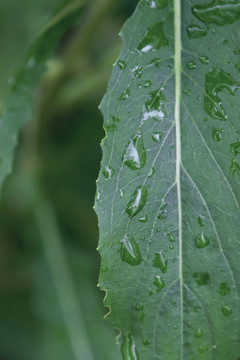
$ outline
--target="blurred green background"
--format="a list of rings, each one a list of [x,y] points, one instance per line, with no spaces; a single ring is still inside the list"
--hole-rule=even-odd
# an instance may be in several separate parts
[[[112,65],[120,52],[122,44],[118,34],[123,24],[136,7],[137,0],[90,0],[82,1],[74,19],[62,38],[53,57],[48,61],[45,74],[34,94],[34,115],[21,132],[15,158],[13,171],[4,183],[0,204],[0,360],[109,360],[120,360],[121,356],[115,342],[117,333],[102,319],[107,310],[102,303],[104,295],[97,287],[100,259],[96,250],[98,239],[97,219],[93,209],[95,185],[101,159],[100,142],[104,135],[102,128],[102,117],[98,109],[112,71]],[[40,31],[58,14],[77,1],[65,0],[0,0],[0,108],[9,77],[21,64],[28,48]],[[35,190],[31,183],[32,172],[37,177],[41,187],[41,194],[34,195]]]

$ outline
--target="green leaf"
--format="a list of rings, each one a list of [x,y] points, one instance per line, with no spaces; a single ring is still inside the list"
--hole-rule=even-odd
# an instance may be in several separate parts
[[[9,78],[8,87],[3,103],[3,107],[0,128],[0,189],[6,176],[11,170],[13,156],[15,147],[17,143],[18,132],[24,124],[32,119],[33,93],[46,69],[46,62],[53,54],[61,38],[68,27],[75,22],[83,5],[83,1],[75,1],[69,3],[68,7],[58,13],[54,19],[41,31],[31,46],[22,65],[14,75]]]
[[[196,360],[200,359],[237,360],[240,356],[239,260],[240,148],[239,126],[240,76],[240,0],[202,0],[184,1],[142,0],[121,33],[124,43],[123,50],[115,65],[111,81],[101,106],[104,117],[105,138],[102,144],[103,156],[95,205],[99,220],[100,232],[99,250],[101,255],[102,265],[99,286],[106,291],[105,305],[110,308],[108,318],[112,325],[120,330],[121,349],[124,360]]]

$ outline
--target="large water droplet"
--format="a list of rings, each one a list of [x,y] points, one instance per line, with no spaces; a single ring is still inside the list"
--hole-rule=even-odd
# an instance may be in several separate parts
[[[123,358],[123,360],[139,360],[139,357],[137,352],[135,343],[134,342],[133,338],[130,334],[126,336],[124,336],[123,343],[121,347],[121,351]]]
[[[232,159],[232,161],[231,165],[229,169],[230,174],[234,176],[235,174],[236,173],[239,177],[240,175],[240,166],[237,161],[236,159]]]
[[[206,93],[204,97],[204,108],[208,115],[212,116],[215,119],[224,120],[228,117],[224,110],[222,106],[222,100],[218,97],[218,93],[224,90],[226,90],[229,94],[234,95],[238,88],[237,84],[230,75],[226,73],[222,70],[214,68],[211,72],[207,73],[205,79],[205,85]]]
[[[122,245],[121,246],[121,257],[122,261],[126,262],[131,265],[135,266],[139,264],[142,260],[142,259],[138,244],[136,242],[133,236],[129,236],[125,235],[123,239],[121,241]]]
[[[237,155],[240,153],[240,141],[236,142],[231,144],[231,153],[236,156]]]
[[[117,65],[118,65],[120,69],[124,70],[126,68],[126,64],[125,61],[121,60],[118,60]]]
[[[227,282],[223,282],[225,283],[221,283],[219,287],[219,292],[221,296],[225,296],[230,294],[231,290],[232,289],[228,286]]]
[[[222,311],[223,315],[227,317],[231,315],[232,314],[232,310],[229,306],[225,305],[222,307]]]
[[[193,274],[193,278],[194,277],[197,284],[202,286],[203,285],[207,285],[210,281],[210,274],[207,272],[196,272]]]
[[[190,70],[192,70],[196,69],[196,63],[193,61],[189,61],[186,66],[188,66],[186,67]]]
[[[156,286],[157,290],[155,290],[159,293],[160,293],[162,289],[165,285],[165,283],[163,279],[162,280],[161,276],[156,275],[154,280],[153,283]]]
[[[153,261],[153,265],[154,267],[158,267],[162,272],[162,273],[166,273],[167,269],[168,260],[163,252],[164,251],[159,251],[161,252],[155,252],[155,257]]]
[[[224,130],[222,129],[218,129],[214,128],[212,131],[212,136],[213,140],[217,141],[218,142],[222,139],[222,135],[224,132]]]
[[[201,233],[197,236],[195,238],[195,243],[196,247],[200,249],[205,247],[209,245],[210,243],[210,242],[207,236],[202,232],[203,233]]]
[[[109,180],[110,179],[114,176],[115,172],[115,170],[110,166],[106,166],[103,170],[102,172],[105,178],[105,180]]]
[[[148,177],[152,177],[153,176],[155,172],[155,168],[153,166],[148,173],[147,175]]]
[[[161,132],[154,132],[152,136],[153,141],[158,142],[160,142],[163,135],[163,133]]]
[[[145,205],[147,200],[148,191],[146,187],[147,186],[138,186],[132,195],[131,199],[127,206],[126,211],[131,218],[140,212]]]
[[[150,27],[138,46],[138,50],[145,53],[151,51],[159,50],[161,46],[167,46],[168,44],[168,39],[165,37],[164,32],[164,26],[163,22],[158,22]]]
[[[165,116],[166,115],[165,108],[166,98],[164,94],[163,93],[162,89],[158,89],[160,90],[153,91],[150,93],[150,97],[149,98],[145,103],[145,110],[143,114],[143,121],[145,121],[150,118],[152,118],[156,120],[162,120]]]
[[[188,38],[189,37],[191,39],[199,38],[203,37],[207,35],[207,28],[202,28],[198,25],[192,24],[187,27]]]
[[[129,168],[133,170],[137,170],[143,167],[146,163],[146,151],[144,147],[143,139],[140,133],[132,137],[123,155],[123,161]]]
[[[207,65],[208,65],[210,61],[208,57],[204,55],[203,56],[199,56],[199,59],[202,64]]]
[[[172,233],[168,233],[169,241],[171,242],[175,242],[175,238]]]
[[[213,23],[219,26],[223,26],[232,24],[240,19],[240,3],[237,1],[228,1],[230,2],[214,0],[210,4],[198,5],[194,6],[192,9],[193,14],[200,20],[207,24]]]

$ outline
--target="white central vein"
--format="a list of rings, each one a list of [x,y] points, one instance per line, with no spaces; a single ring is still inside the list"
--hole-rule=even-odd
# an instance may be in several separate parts
[[[180,360],[183,360],[183,282],[182,259],[182,216],[181,193],[181,144],[180,111],[181,89],[181,54],[182,50],[181,37],[181,0],[174,0],[174,9],[175,39],[175,55],[174,53],[175,61],[175,115],[176,137],[176,181],[177,187],[178,209],[178,215],[179,237],[179,271],[180,293],[180,315],[181,347]]]

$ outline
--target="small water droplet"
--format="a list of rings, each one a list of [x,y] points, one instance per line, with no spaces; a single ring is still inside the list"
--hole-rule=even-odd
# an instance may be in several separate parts
[[[139,358],[133,338],[131,334],[128,335],[123,337],[123,343],[121,347],[121,351],[123,358],[123,360],[139,360]]]
[[[199,56],[199,59],[202,64],[207,65],[208,65],[210,61],[208,57],[204,55],[203,56]]]
[[[229,306],[225,305],[222,307],[222,312],[225,317],[227,317],[231,315],[232,314],[232,310]]]
[[[156,286],[157,290],[156,289],[157,293],[160,293],[162,289],[165,285],[165,283],[163,279],[162,280],[161,276],[157,276],[159,275],[155,276],[153,283]]]
[[[202,232],[203,233],[201,233],[197,236],[195,238],[195,246],[200,249],[205,247],[209,245],[210,243],[210,242],[207,236]]]
[[[99,191],[98,190],[96,200],[99,201],[101,197],[101,195]]]
[[[203,37],[207,35],[207,28],[202,28],[198,25],[194,24],[192,24],[187,27],[187,33],[189,38],[192,39],[199,38]]]
[[[144,310],[143,309],[143,305],[140,301],[137,305],[136,303],[135,309],[138,311]]]
[[[149,80],[145,81],[143,84],[139,84],[138,87],[139,88],[148,88],[152,86],[152,82]]]
[[[188,89],[184,89],[183,91],[184,95],[188,96],[189,98],[191,95],[191,91]]]
[[[115,132],[117,129],[117,125],[114,123],[110,123],[112,124],[104,124],[104,128],[106,133],[109,132]]]
[[[143,68],[140,66],[135,66],[132,70],[133,77],[136,79],[140,79],[142,75]]]
[[[143,338],[142,341],[143,345],[148,345],[151,343],[145,338]]]
[[[224,110],[222,106],[222,101],[217,94],[225,89],[230,95],[234,95],[238,88],[237,83],[233,80],[231,76],[220,69],[215,68],[206,74],[205,81],[205,87],[206,93],[204,96],[204,108],[207,114],[211,116],[212,118],[222,120],[227,120],[227,115]]]
[[[231,290],[232,289],[228,286],[227,282],[223,282],[225,283],[221,283],[219,287],[219,292],[221,296],[225,296],[230,294]]]
[[[139,50],[142,52],[146,53],[150,51],[155,51],[160,49],[160,47],[164,46],[168,46],[168,40],[164,34],[164,26],[163,22],[158,22],[149,27],[148,31],[147,32],[141,41],[137,48]]]
[[[133,236],[129,236],[125,235],[123,239],[121,241],[121,257],[122,261],[126,262],[131,265],[135,266],[139,264],[142,260],[141,254],[139,248],[139,247]]]
[[[144,147],[143,139],[140,133],[131,138],[129,143],[123,155],[123,161],[130,169],[135,170],[141,169],[146,163],[146,151]]]
[[[208,350],[208,346],[204,345],[200,346],[198,348],[199,353],[202,353],[207,351]]]
[[[162,229],[158,228],[155,230],[159,233],[161,230]]]
[[[167,218],[168,215],[167,212],[167,204],[165,201],[161,204],[157,217],[159,218],[157,219],[164,220]]]
[[[124,191],[121,189],[119,189],[120,197],[122,200],[124,196]]]
[[[129,98],[130,94],[130,90],[128,89],[126,89],[122,94],[119,99],[121,101],[123,101]]]
[[[126,67],[126,62],[122,60],[118,60],[117,65],[118,65],[120,69],[124,70]]]
[[[148,191],[146,187],[147,186],[138,186],[132,195],[131,199],[126,208],[126,212],[127,212],[130,218],[131,218],[140,212],[145,205],[147,200]]]
[[[106,271],[107,273],[108,268],[106,266],[102,266],[101,268],[101,272],[105,273]]]
[[[222,139],[222,135],[224,132],[224,130],[222,129],[218,129],[214,128],[212,131],[212,136],[213,140],[217,141],[218,142]]]
[[[189,61],[186,66],[188,66],[186,67],[190,70],[192,70],[196,69],[196,63],[193,61]]]
[[[199,227],[204,227],[204,217],[200,215],[197,219],[197,223],[201,226]]]
[[[147,175],[148,177],[152,177],[153,176],[155,172],[155,168],[153,166],[148,173]]]
[[[192,322],[186,322],[187,327],[191,328],[192,326]]]
[[[143,223],[146,223],[148,219],[147,215],[145,214],[138,219],[138,220]]]
[[[227,45],[228,44],[228,40],[226,39],[225,38],[222,42],[223,45]]]
[[[211,24],[213,23],[218,26],[224,26],[229,25],[239,20],[240,14],[240,3],[234,1],[226,3],[225,1],[221,2],[216,1],[212,1],[211,3],[200,5],[193,6],[192,11],[195,16],[200,20],[206,24]]]
[[[231,144],[231,153],[236,156],[237,155],[240,153],[240,141],[236,142]]]
[[[145,236],[143,236],[139,239],[144,240],[145,240]]]
[[[193,278],[194,277],[197,284],[200,285],[200,286],[209,284],[210,280],[210,276],[209,272],[196,272],[193,274]]]
[[[196,307],[193,307],[194,312],[199,313],[199,311],[202,309],[198,306],[194,306]]]
[[[203,332],[199,327],[195,332],[194,335],[196,337],[202,337],[204,333]]]
[[[239,55],[240,53],[240,47],[234,49],[234,53],[235,55]]]
[[[110,166],[106,166],[103,170],[102,172],[105,178],[105,180],[109,180],[110,179],[114,176],[115,172],[115,170]]]
[[[164,251],[158,251],[160,252],[155,252],[155,257],[153,261],[153,265],[154,267],[158,267],[162,272],[162,273],[166,273],[167,269],[168,260],[163,252]]]
[[[152,136],[153,141],[158,142],[160,142],[163,135],[163,133],[161,132],[154,132]]]
[[[174,245],[172,243],[170,246],[171,251],[172,250],[174,249]]]
[[[231,165],[229,169],[230,174],[234,176],[235,174],[236,173],[239,177],[240,175],[240,167],[236,159],[232,159],[232,161]]]

